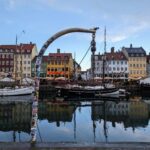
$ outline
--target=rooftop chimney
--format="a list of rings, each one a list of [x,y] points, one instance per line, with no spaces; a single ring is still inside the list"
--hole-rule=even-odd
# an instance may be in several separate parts
[[[130,44],[130,48],[132,48],[132,44]]]
[[[58,47],[57,52],[58,53],[60,53],[60,49]]]

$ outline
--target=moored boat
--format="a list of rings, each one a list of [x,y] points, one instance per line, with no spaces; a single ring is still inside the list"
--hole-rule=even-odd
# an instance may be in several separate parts
[[[68,87],[57,87],[57,94],[58,96],[69,97],[79,96],[82,97],[94,97],[92,98],[97,97],[106,96],[115,95],[119,95],[119,93],[120,93],[118,88],[112,87],[106,88],[102,86],[93,86],[95,87],[89,86],[84,86],[86,87],[78,86],[74,86],[70,87],[70,86]]]
[[[6,88],[0,89],[0,96],[15,96],[26,95],[30,95],[34,92],[34,88],[31,86],[29,87],[20,87],[10,88]]]

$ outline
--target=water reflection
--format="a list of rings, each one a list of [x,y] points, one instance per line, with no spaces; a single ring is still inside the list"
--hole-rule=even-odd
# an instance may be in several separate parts
[[[149,124],[150,110],[149,100],[145,101],[141,99],[133,98],[128,101],[119,101],[104,100],[82,101],[77,100],[71,101],[58,101],[50,100],[46,102],[38,102],[38,122],[36,132],[37,142],[100,142],[119,141],[123,141],[149,142],[149,136],[150,128]],[[34,108],[30,102],[19,102],[5,103],[0,103],[0,141],[18,141],[22,142],[31,140],[31,130],[32,120],[31,122],[32,114],[32,108]]]
[[[39,103],[39,113],[38,111],[39,118],[40,120],[45,119],[47,119],[49,123],[54,122],[56,122],[56,126],[58,127],[60,126],[60,122],[71,122],[73,117],[74,111],[75,113],[76,106],[74,105],[69,104],[69,102],[58,103],[56,102],[49,102],[47,103]]]
[[[29,142],[30,137],[31,121],[31,112],[32,106],[31,108],[31,103],[27,102],[7,102],[3,103],[0,103],[0,141],[24,141],[28,140]]]
[[[111,122],[111,126],[110,123],[109,124],[109,128],[116,128],[116,124],[122,124],[124,129],[126,130],[128,128],[132,128],[133,132],[134,132],[136,128],[141,127],[145,128],[146,127],[148,126],[149,118],[149,112],[148,105],[142,101],[128,102],[121,102],[117,103],[109,101],[105,102],[102,105],[96,106],[95,103],[92,103],[92,117],[91,117],[93,121],[94,134],[95,136],[95,132],[96,126],[94,122],[97,121],[101,122],[103,119],[103,126],[105,139],[107,142],[108,135],[108,131],[107,122],[110,122]]]

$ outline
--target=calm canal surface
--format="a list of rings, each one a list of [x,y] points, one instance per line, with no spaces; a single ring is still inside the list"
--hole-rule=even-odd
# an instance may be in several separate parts
[[[97,142],[128,142],[126,141],[135,142],[150,142],[150,136],[149,138],[150,128],[149,122],[150,114],[150,101],[144,101],[143,99],[135,98],[134,101],[101,101],[83,102],[79,101],[53,102],[39,102],[38,107],[38,112],[37,137],[37,141],[40,142],[86,142],[90,143]],[[0,102],[0,142],[10,142],[14,141],[21,142],[27,142],[31,140],[31,136],[30,133],[31,129],[32,107],[32,102],[23,102],[19,101],[14,103],[4,103]]]

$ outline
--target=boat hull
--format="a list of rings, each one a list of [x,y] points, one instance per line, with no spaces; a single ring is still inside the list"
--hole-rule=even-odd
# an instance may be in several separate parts
[[[34,89],[33,87],[25,87],[21,88],[9,89],[0,89],[0,96],[18,96],[27,95],[31,95],[33,93]]]
[[[73,89],[59,88],[61,89],[57,89],[57,94],[58,96],[67,97],[77,97],[75,96],[85,98],[94,97],[92,98],[96,97],[107,96],[115,95],[119,95],[119,90],[116,88],[100,89]]]

